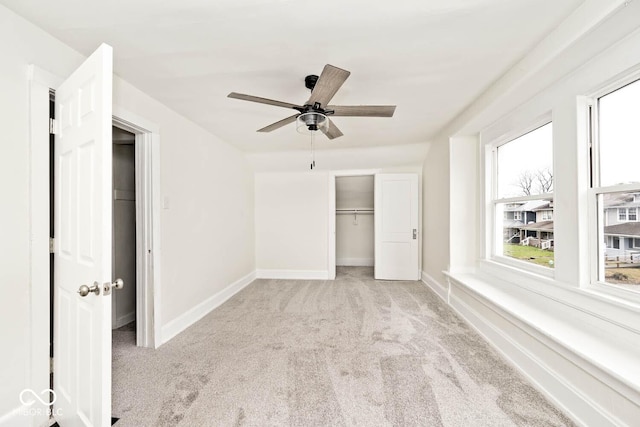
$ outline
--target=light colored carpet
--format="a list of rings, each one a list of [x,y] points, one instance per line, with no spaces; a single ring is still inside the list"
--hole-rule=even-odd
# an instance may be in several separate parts
[[[136,348],[133,331],[113,331],[113,416],[120,417],[117,426],[512,426],[561,426],[574,424],[530,385],[434,294],[420,282],[394,282],[374,281],[371,268],[339,268],[336,281],[257,280],[220,307],[158,350]]]

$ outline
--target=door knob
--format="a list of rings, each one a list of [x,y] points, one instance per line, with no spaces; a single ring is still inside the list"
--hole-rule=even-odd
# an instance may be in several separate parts
[[[119,278],[112,283],[112,288],[117,289],[121,289],[124,287],[124,283],[123,279]]]
[[[122,279],[118,278],[112,283],[108,282],[104,283],[103,288],[104,286],[104,294],[105,296],[110,295],[112,289],[118,290],[123,288],[124,286],[124,282]]]
[[[79,288],[78,292],[82,298],[86,296],[90,293],[94,293],[95,295],[99,295],[100,293],[100,287],[98,283],[94,282],[95,283],[91,286],[83,285]]]

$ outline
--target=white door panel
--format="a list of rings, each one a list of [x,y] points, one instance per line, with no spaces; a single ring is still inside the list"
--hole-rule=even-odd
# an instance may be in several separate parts
[[[387,280],[419,280],[419,244],[418,235],[419,213],[418,176],[414,174],[376,174],[375,180],[375,278]]]
[[[112,173],[111,169],[112,77],[112,48],[103,44],[56,90],[56,116],[59,126],[55,141],[55,210],[56,232],[54,262],[54,380],[56,419],[61,427],[89,426],[106,427],[110,425],[111,405],[111,296],[105,296],[102,286],[111,281],[111,247],[112,243],[111,202]],[[100,296],[92,293],[82,298],[78,292],[81,285],[93,286],[95,282],[101,288]]]

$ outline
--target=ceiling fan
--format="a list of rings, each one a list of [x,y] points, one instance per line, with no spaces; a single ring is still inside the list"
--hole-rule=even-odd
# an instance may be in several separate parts
[[[227,96],[231,98],[294,109],[297,113],[258,130],[258,132],[270,132],[297,120],[310,132],[321,130],[330,140],[344,135],[327,116],[376,117],[392,117],[397,106],[345,106],[329,105],[330,101],[349,76],[350,72],[331,65],[327,63],[319,77],[315,75],[308,75],[305,79],[305,86],[312,91],[309,99],[304,105],[300,105],[243,94],[232,92]]]

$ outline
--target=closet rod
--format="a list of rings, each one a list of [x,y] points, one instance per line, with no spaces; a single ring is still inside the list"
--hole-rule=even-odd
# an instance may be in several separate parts
[[[360,213],[365,214],[370,213],[374,213],[374,209],[336,209],[336,213],[339,214],[356,214]]]

